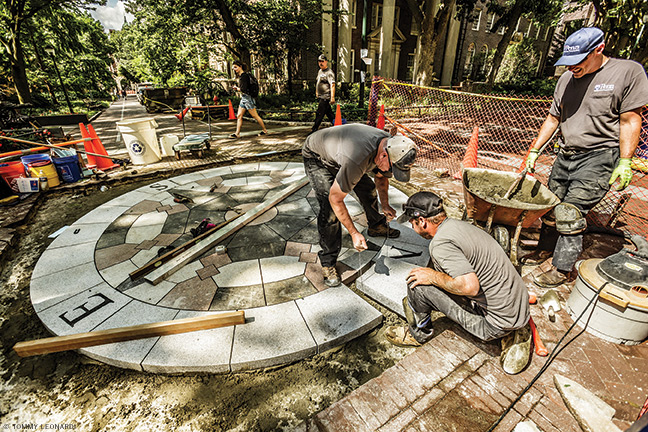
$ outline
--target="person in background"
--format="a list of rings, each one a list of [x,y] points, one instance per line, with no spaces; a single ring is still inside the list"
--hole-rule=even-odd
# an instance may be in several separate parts
[[[239,85],[232,88],[242,93],[238,109],[237,118],[236,132],[230,135],[230,137],[236,139],[240,138],[240,133],[242,125],[242,120],[246,110],[250,112],[250,114],[258,123],[261,127],[263,131],[258,134],[260,136],[268,134],[268,132],[263,121],[257,112],[255,99],[258,95],[258,85],[255,80],[247,70],[247,65],[238,60],[233,63],[233,69],[239,81]]]
[[[325,116],[327,116],[330,122],[333,124],[335,119],[331,106],[335,103],[335,88],[336,84],[335,79],[335,75],[332,70],[328,67],[328,61],[326,56],[323,54],[318,57],[318,65],[320,69],[317,74],[316,89],[316,97],[318,100],[318,107],[316,113],[315,121],[313,125],[311,133],[312,133],[318,130]]]

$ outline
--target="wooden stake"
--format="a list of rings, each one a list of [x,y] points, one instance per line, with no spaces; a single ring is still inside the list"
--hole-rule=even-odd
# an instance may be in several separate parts
[[[21,357],[52,353],[112,343],[152,337],[162,336],[243,324],[245,323],[245,311],[235,311],[170,321],[157,322],[148,324],[61,336],[16,343],[12,349]]]

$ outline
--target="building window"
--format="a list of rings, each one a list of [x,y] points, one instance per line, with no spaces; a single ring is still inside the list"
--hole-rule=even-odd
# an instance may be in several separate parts
[[[415,55],[414,53],[410,53],[409,55],[408,53],[407,64],[406,77],[406,81],[413,81],[414,75],[414,71]]]
[[[357,21],[357,7],[358,1],[356,0],[352,0],[352,8],[351,15],[350,19],[351,19],[352,28],[357,28],[356,19]]]
[[[464,69],[463,77],[464,79],[469,78],[472,72],[473,68],[474,58],[475,52],[475,48],[474,44],[471,43],[468,49],[465,62]]]
[[[506,33],[507,29],[508,28],[504,26],[500,26],[498,29],[498,34],[503,35]]]
[[[379,27],[382,23],[382,4],[373,3],[372,6],[372,12],[371,29],[375,29]]]
[[[479,59],[478,59],[480,75],[478,81],[484,81],[490,70],[488,55],[488,45],[483,45],[480,52]]]
[[[546,32],[545,32],[543,40],[545,41],[547,40],[550,28],[548,27],[547,26]]]
[[[539,39],[540,38],[540,34],[542,29],[542,26],[537,26],[536,32],[535,39]]]
[[[411,25],[410,29],[411,27],[410,33],[411,35],[418,36],[420,33],[420,25],[412,15]]]
[[[495,15],[493,12],[489,12],[487,15],[486,29],[484,30],[488,33],[490,33],[492,27],[495,21]]]
[[[474,11],[473,20],[474,18],[472,29],[474,31],[479,31],[481,21],[482,9],[478,9]]]
[[[529,22],[529,25],[525,34],[525,37],[529,37],[530,36],[533,24],[533,22]]]

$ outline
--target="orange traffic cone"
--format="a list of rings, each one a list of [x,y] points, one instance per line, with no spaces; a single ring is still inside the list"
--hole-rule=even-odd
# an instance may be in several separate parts
[[[181,121],[190,109],[192,107],[188,106],[190,107],[187,107],[182,111],[179,113],[175,115],[178,120]]]
[[[376,126],[379,129],[383,130],[385,126],[385,121],[384,104],[382,104],[380,110],[379,115]]]
[[[478,141],[479,127],[474,127],[472,135],[468,144],[464,158],[462,162],[463,168],[477,168]]]
[[[91,124],[88,124],[88,132],[91,138],[93,138],[92,142],[93,144],[94,153],[106,156],[109,156],[102,143]],[[96,159],[97,168],[98,168],[104,171],[115,168],[121,166],[118,164],[113,162],[111,158],[107,157],[95,157]]]
[[[228,120],[236,120],[237,117],[236,116],[234,112],[233,106],[232,105],[231,100],[228,100],[229,106],[229,116]]]
[[[333,126],[337,126],[342,125],[341,115],[341,111],[340,106],[341,105],[337,104],[335,121]]]
[[[87,168],[91,169],[96,167],[97,165],[95,156],[85,153],[88,161]],[[88,131],[83,123],[79,123],[80,131],[82,138],[91,138]],[[91,141],[84,141],[84,150],[87,152],[94,153],[93,142]]]

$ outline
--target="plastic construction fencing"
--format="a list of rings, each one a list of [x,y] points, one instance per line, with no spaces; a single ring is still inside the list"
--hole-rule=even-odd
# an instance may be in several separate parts
[[[395,124],[401,132],[413,139],[419,147],[418,165],[426,168],[447,170],[454,178],[460,178],[462,160],[471,137],[478,127],[478,167],[506,171],[521,171],[524,167],[529,148],[548,113],[552,99],[548,97],[512,97],[478,94],[426,87],[375,77],[372,83],[369,102],[368,124],[373,125],[385,121],[386,125]],[[644,106],[640,143],[633,159],[634,176],[630,185],[620,193],[612,188],[604,198],[588,215],[588,222],[595,226],[619,229],[627,233],[645,235],[648,231],[648,118],[648,111]],[[554,140],[539,157],[536,164],[536,177],[546,184],[556,154],[558,141],[562,139],[559,132]]]

